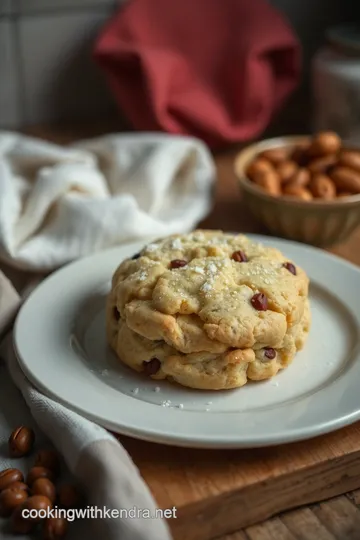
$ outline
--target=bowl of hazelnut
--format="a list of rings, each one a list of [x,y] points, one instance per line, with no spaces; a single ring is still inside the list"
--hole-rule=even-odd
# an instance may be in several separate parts
[[[239,180],[245,203],[256,217],[263,223],[272,234],[319,246],[328,246],[344,241],[360,223],[360,150],[344,143],[335,132],[322,132],[311,136],[287,136],[260,141],[245,148],[236,156],[234,165],[235,173]]]

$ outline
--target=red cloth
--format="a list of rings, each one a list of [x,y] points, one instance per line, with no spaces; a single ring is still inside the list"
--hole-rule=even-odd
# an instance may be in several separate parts
[[[214,149],[227,143],[247,140],[261,133],[297,83],[300,70],[300,49],[294,34],[282,16],[264,0],[131,0],[107,25],[96,43],[95,58],[105,73],[119,106],[136,129],[151,131],[162,130],[173,133],[194,135],[203,139]]]

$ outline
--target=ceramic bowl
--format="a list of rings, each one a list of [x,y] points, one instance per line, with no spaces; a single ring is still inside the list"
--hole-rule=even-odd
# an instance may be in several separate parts
[[[307,201],[287,196],[276,197],[267,193],[251,181],[246,175],[247,168],[257,155],[266,150],[285,146],[292,147],[310,140],[310,136],[286,136],[282,137],[264,140],[250,145],[239,152],[235,159],[234,169],[240,185],[244,201],[254,215],[273,235],[287,238],[317,246],[328,246],[342,242],[351,234],[360,223],[360,195],[337,198],[329,201],[320,199],[315,199]]]

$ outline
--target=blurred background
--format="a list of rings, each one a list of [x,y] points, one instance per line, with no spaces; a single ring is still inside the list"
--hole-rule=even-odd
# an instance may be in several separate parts
[[[95,39],[105,23],[126,0],[0,0],[0,128],[15,129],[36,124],[109,121],[115,130],[125,125],[102,74],[91,58]],[[271,0],[271,4],[281,11],[289,21],[301,43],[303,51],[303,64],[301,84],[287,102],[285,106],[269,126],[267,134],[308,132],[311,127],[313,105],[311,85],[311,66],[315,53],[324,45],[326,29],[334,25],[360,20],[360,3],[356,0]]]

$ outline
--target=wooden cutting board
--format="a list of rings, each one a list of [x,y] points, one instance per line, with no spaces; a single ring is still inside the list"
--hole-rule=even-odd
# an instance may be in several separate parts
[[[160,508],[166,509],[176,507],[176,518],[168,520],[175,540],[209,540],[259,522],[287,509],[322,500],[358,488],[360,484],[360,422],[354,425],[331,434],[308,441],[269,448],[246,450],[198,450],[178,448],[138,441],[129,438],[119,437],[131,455],[153,494]]]

